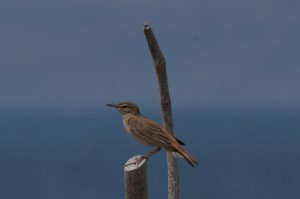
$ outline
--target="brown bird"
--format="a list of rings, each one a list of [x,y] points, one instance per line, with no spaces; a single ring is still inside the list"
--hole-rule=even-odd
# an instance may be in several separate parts
[[[163,148],[168,151],[173,152],[182,157],[193,167],[199,163],[181,146],[185,145],[182,141],[178,139],[172,134],[168,131],[163,128],[158,124],[142,115],[137,105],[131,102],[121,102],[117,104],[107,104],[107,106],[113,107],[121,113],[125,129],[127,130],[130,135],[140,143],[149,146],[157,147],[141,156],[141,158],[135,163],[137,164],[143,160],[148,158],[149,156],[159,152],[161,148]]]

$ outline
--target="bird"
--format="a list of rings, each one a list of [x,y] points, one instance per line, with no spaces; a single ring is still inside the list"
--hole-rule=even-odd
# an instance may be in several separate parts
[[[183,157],[193,168],[198,164],[197,160],[186,151],[182,146],[186,144],[177,138],[171,133],[167,130],[163,128],[157,123],[144,116],[140,111],[139,107],[134,103],[129,101],[125,101],[115,104],[107,104],[107,106],[112,107],[119,111],[121,114],[124,126],[127,131],[134,139],[140,143],[149,146],[156,148],[146,153],[139,158],[135,164],[139,164],[143,159],[148,159],[148,157],[158,152],[163,148],[167,151],[175,153],[175,156]]]

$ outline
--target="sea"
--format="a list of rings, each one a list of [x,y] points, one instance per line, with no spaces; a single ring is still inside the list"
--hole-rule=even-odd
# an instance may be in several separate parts
[[[142,154],[152,148],[136,143],[125,131],[119,113],[109,110],[72,110],[5,110],[0,113],[0,199],[111,199],[124,198],[124,164],[131,157],[138,154]],[[180,198],[191,199],[300,199],[300,112],[283,110],[261,110],[235,111],[225,110],[221,111],[199,110],[175,110],[173,114],[175,135],[186,143],[185,149],[199,160],[199,165],[194,169],[182,159],[178,158],[180,182]],[[151,156],[148,162],[148,198],[167,198],[167,166],[165,153],[163,150],[158,154]],[[146,110],[150,118],[161,123],[160,113],[150,110]]]

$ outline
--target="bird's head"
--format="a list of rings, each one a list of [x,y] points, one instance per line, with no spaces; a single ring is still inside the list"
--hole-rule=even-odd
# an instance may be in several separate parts
[[[115,104],[108,104],[106,105],[112,107],[116,109],[123,115],[129,114],[138,115],[140,114],[140,110],[139,110],[138,106],[131,102],[127,101],[126,102],[122,102]]]

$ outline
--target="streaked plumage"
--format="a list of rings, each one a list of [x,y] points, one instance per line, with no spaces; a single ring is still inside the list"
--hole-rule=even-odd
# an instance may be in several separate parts
[[[108,104],[108,106],[114,107],[121,113],[123,120],[124,126],[128,133],[136,140],[140,143],[149,146],[153,146],[157,148],[145,154],[144,157],[145,158],[157,152],[162,148],[168,151],[179,153],[182,157],[186,159],[188,163],[192,166],[198,165],[197,161],[180,145],[184,145],[184,143],[178,139],[172,134],[166,130],[162,128],[155,122],[149,119],[142,115],[137,105],[131,102],[123,102],[116,104]]]

